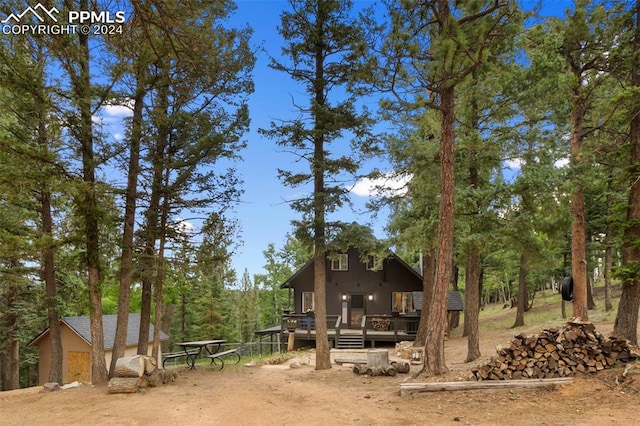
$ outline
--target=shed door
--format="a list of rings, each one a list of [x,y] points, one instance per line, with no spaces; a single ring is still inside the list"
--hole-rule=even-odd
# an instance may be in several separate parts
[[[73,382],[75,381],[83,383],[91,383],[90,374],[90,356],[89,352],[75,352],[71,351],[67,353],[68,359],[68,382]]]

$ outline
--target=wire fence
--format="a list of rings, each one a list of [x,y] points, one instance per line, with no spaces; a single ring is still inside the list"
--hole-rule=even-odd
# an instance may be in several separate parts
[[[270,356],[273,354],[280,353],[280,344],[278,341],[270,342],[272,341],[263,342],[257,341],[259,342],[231,343],[226,343],[222,345],[221,351],[232,349],[236,349],[241,356],[242,357],[250,358],[264,356]]]

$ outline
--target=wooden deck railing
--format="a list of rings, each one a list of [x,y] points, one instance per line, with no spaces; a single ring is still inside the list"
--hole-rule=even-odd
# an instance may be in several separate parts
[[[396,336],[398,332],[405,332],[409,334],[414,334],[417,330],[419,323],[420,317],[416,316],[395,316],[384,314],[377,314],[373,315],[364,315],[361,321],[360,328],[365,336],[368,331],[393,331]],[[316,317],[305,314],[282,314],[282,330],[305,330],[310,337],[312,331],[317,327],[315,325]],[[343,327],[341,315],[327,315],[326,319],[327,325],[327,330],[334,330],[338,335]]]
[[[408,315],[395,316],[383,314],[363,316],[359,329],[362,333],[364,341],[398,341],[409,338],[417,332],[420,317]],[[311,316],[306,314],[283,314],[282,319],[280,333],[281,337],[281,344],[285,344],[285,333],[294,332],[299,339],[310,340],[315,340],[316,320],[315,316]],[[338,342],[344,329],[354,330],[353,328],[345,327],[342,323],[342,317],[339,315],[327,315],[326,321],[329,334],[331,339]]]

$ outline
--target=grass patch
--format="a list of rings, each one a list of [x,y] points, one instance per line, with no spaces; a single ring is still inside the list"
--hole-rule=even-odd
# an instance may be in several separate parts
[[[562,325],[573,316],[573,307],[571,302],[565,302],[566,319],[562,317],[562,300],[560,294],[550,290],[536,293],[532,308],[524,313],[524,318],[525,328],[535,326],[539,328],[543,328]],[[515,322],[516,314],[516,308],[504,308],[502,304],[486,305],[479,315],[479,325],[481,330],[503,330],[510,329]],[[614,322],[616,313],[614,305],[614,310],[607,312],[604,309],[604,293],[600,291],[596,291],[594,295],[594,301],[597,309],[589,310],[589,319],[593,321]],[[463,318],[461,318],[461,325],[463,322]],[[515,332],[520,328],[515,328]],[[614,302],[618,300],[614,298]]]

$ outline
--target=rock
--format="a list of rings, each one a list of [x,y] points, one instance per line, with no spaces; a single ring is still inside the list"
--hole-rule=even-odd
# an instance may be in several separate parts
[[[48,392],[56,391],[61,389],[59,383],[55,382],[48,382],[50,383],[45,383],[43,386],[43,391]]]
[[[74,382],[66,384],[62,386],[61,385],[61,389],[67,390],[66,389],[76,388],[81,386],[81,383],[74,381]]]
[[[293,369],[297,369],[301,368],[301,365],[299,361],[297,360],[295,360],[290,363],[290,368]]]

